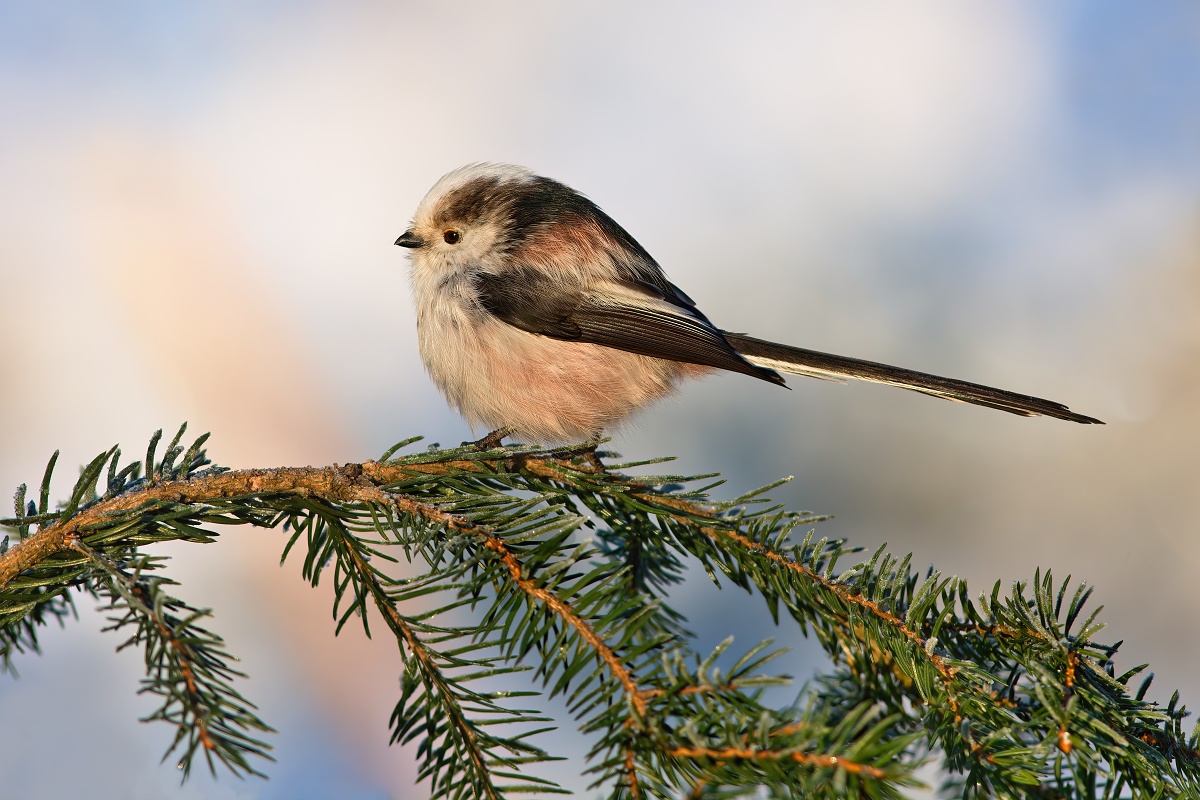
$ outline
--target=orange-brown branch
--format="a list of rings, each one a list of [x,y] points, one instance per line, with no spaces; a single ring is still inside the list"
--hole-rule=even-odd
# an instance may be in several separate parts
[[[841,757],[823,754],[812,754],[788,750],[779,751],[729,747],[720,749],[702,748],[675,748],[668,751],[668,755],[678,758],[695,759],[706,759],[721,762],[740,760],[772,761],[789,760],[799,764],[821,768],[835,768],[881,780],[887,777],[886,772],[875,767],[848,760]]]
[[[678,695],[709,694],[737,691],[739,687],[735,682],[718,686],[690,685],[677,690],[661,689],[657,688],[653,689],[641,690],[639,693],[642,698],[648,700],[657,698],[666,695],[674,696]]]
[[[762,554],[770,560],[819,584],[838,595],[844,602],[864,609],[876,617],[889,623],[906,638],[918,646],[938,672],[947,688],[950,701],[957,715],[957,704],[949,690],[955,671],[938,655],[925,652],[926,640],[904,623],[902,619],[880,607],[877,603],[821,575],[788,557],[764,546],[735,531],[701,525],[700,530],[706,535],[716,540],[725,539],[737,543],[741,548]],[[704,506],[681,498],[669,497],[660,494],[633,491],[634,496],[650,505],[659,505],[674,511],[701,517],[712,517],[712,511]],[[521,464],[529,471],[547,478],[561,480],[563,476],[557,471],[566,465],[552,459],[531,459]],[[593,474],[604,470],[571,463],[570,469]],[[679,514],[668,512],[673,520],[685,524],[693,524],[692,520]],[[645,486],[634,479],[622,479],[623,484],[636,490]]]
[[[184,680],[188,697],[194,702],[198,698],[199,693],[192,665],[193,656],[189,647],[178,639],[175,633],[149,604],[142,588],[136,584],[131,587],[131,593],[141,605],[144,613],[152,619],[160,634],[168,644],[175,657]],[[214,750],[216,746],[209,733],[206,719],[193,707],[192,712],[195,719],[197,734],[203,747],[207,750]],[[66,541],[67,546],[94,562],[100,562],[105,558],[73,536]],[[115,564],[108,568],[115,569]]]
[[[646,702],[630,672],[603,639],[561,599],[532,580],[521,576],[521,565],[501,538],[487,535],[484,540],[485,547],[501,556],[502,563],[506,566],[515,585],[532,598],[541,602],[553,611],[579,634],[597,653],[620,683],[638,715],[643,717],[646,712]]]
[[[486,527],[476,525],[465,518],[450,514],[432,505],[401,495],[392,494],[373,486],[353,489],[356,500],[389,505],[399,511],[417,514],[452,529],[473,533],[481,537],[485,548],[497,554],[508,571],[512,582],[525,594],[543,604],[574,629],[597,654],[622,686],[639,716],[646,714],[646,702],[633,676],[599,634],[566,603],[532,579],[523,576],[520,561],[501,537],[496,536]]]
[[[181,480],[160,481],[96,503],[65,520],[47,525],[27,539],[16,543],[0,559],[0,590],[4,589],[16,576],[69,548],[68,537],[101,526],[111,516],[156,503],[201,503],[254,495],[287,494],[318,497],[338,501],[352,501],[361,497],[363,491],[420,474],[437,475],[456,470],[480,472],[498,467],[498,462],[460,461],[408,464],[368,462],[324,467],[290,467],[255,469],[200,475]],[[410,501],[402,510],[413,510],[441,523],[462,520],[431,505]]]
[[[834,593],[846,603],[860,607],[880,619],[887,622],[906,638],[917,645],[937,671],[947,689],[948,696],[953,709],[957,715],[957,704],[949,688],[956,672],[940,656],[926,652],[926,640],[908,626],[902,619],[880,607],[877,603],[850,589],[823,576],[791,558],[774,551],[736,531],[720,528],[703,526],[699,529],[712,539],[730,541],[747,550],[758,553],[789,570],[801,575]],[[673,509],[695,515],[705,513],[706,509],[688,501],[677,498],[669,498],[658,495],[638,495],[639,499],[659,503]],[[689,519],[672,513],[672,519],[688,525]]]
[[[641,798],[641,790],[636,770],[635,753],[630,747],[625,750],[625,766],[631,798]]]
[[[392,630],[399,634],[410,651],[423,665],[423,674],[436,684],[442,697],[449,698],[452,694],[442,677],[442,673],[428,649],[388,598],[367,563],[356,549],[350,547],[350,557],[362,579],[368,583],[377,607],[386,617]],[[495,800],[498,796],[490,778],[490,773],[474,732],[467,723],[457,704],[453,703],[453,708],[447,708],[448,716],[464,738],[471,761],[482,780],[488,797]]]

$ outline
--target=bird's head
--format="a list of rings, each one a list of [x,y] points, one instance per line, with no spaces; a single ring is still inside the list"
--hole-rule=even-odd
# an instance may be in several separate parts
[[[409,228],[394,244],[411,249],[414,272],[445,274],[472,270],[499,273],[514,263],[543,269],[552,275],[580,277],[586,283],[614,270],[616,264],[650,259],[641,246],[591,201],[566,185],[512,165],[486,163],[468,165],[447,174],[434,185],[419,205]]]

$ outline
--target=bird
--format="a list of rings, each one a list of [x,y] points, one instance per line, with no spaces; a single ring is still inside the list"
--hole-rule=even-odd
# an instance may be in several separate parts
[[[843,381],[850,379],[879,383],[1024,416],[1044,416],[1084,424],[1104,424],[1055,401],[888,365],[780,344],[717,328],[636,239],[587,197],[562,183],[510,164],[473,163],[447,173],[428,191],[396,245],[409,249],[419,351],[429,376],[473,428],[480,425],[491,432],[476,444],[491,448],[510,435],[541,444],[595,441],[651,404],[673,393],[681,383],[722,369],[786,387],[782,373]]]

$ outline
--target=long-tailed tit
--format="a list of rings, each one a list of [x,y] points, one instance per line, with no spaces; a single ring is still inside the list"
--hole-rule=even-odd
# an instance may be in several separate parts
[[[512,432],[539,442],[556,443],[594,438],[672,391],[681,380],[724,369],[785,386],[781,372],[838,380],[849,378],[877,382],[1025,416],[1043,415],[1080,423],[1100,423],[1057,402],[891,366],[777,344],[716,328],[633,237],[588,199],[563,184],[510,165],[476,164],[453,171],[438,181],[418,207],[412,225],[394,244],[412,249],[412,277],[420,352],[432,380],[472,425],[487,425],[492,443]]]

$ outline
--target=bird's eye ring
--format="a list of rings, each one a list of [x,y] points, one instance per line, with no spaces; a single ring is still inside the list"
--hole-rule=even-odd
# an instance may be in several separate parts
[[[461,235],[459,231],[452,229],[446,229],[443,234],[443,238],[446,243],[451,245],[456,244],[461,240]]]

